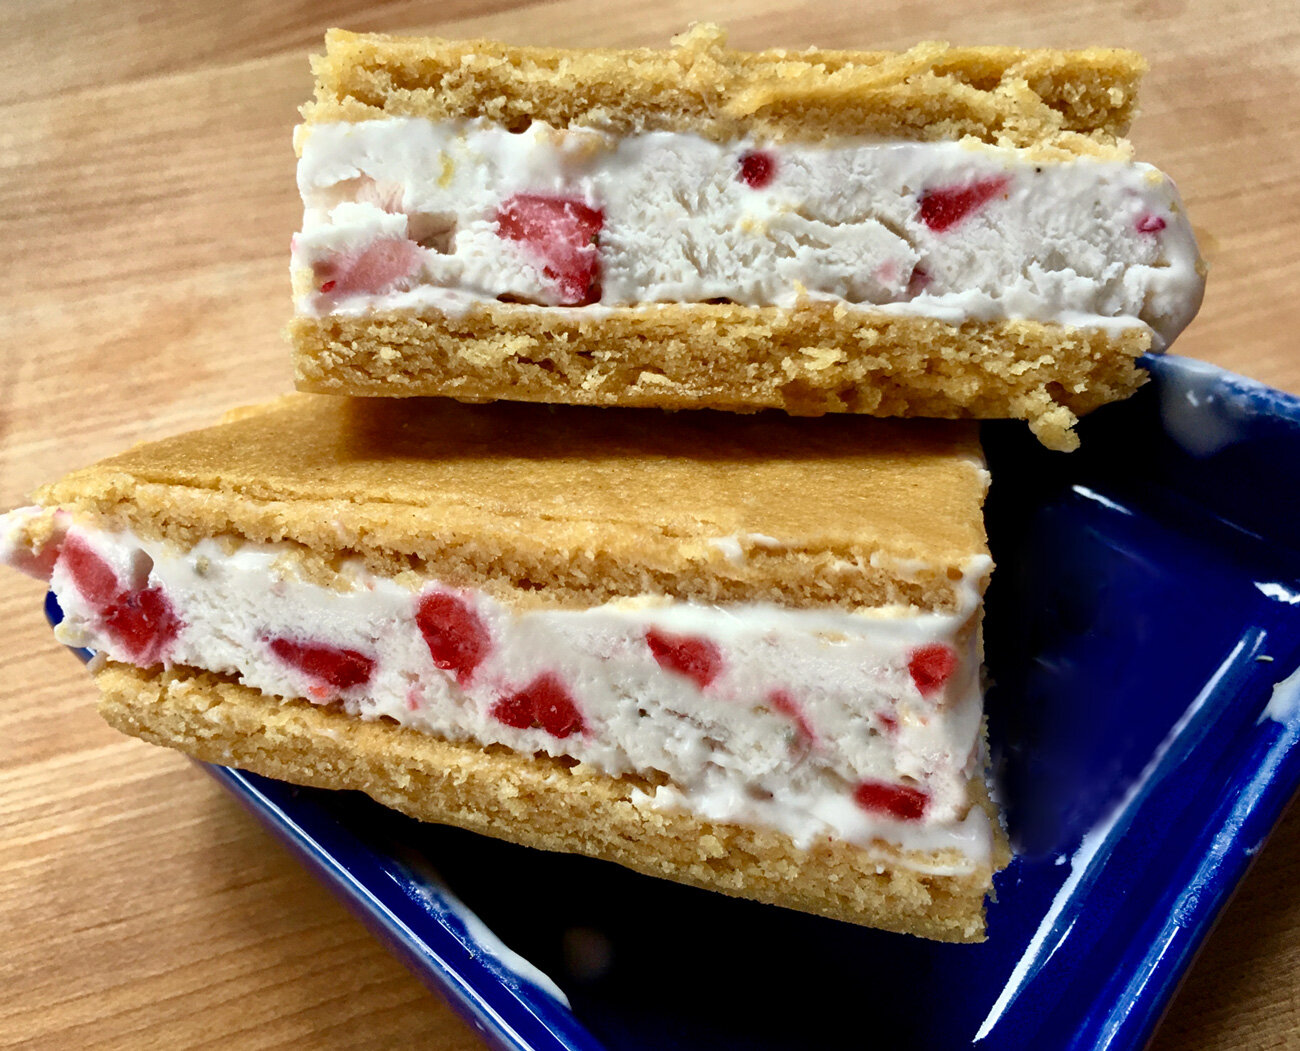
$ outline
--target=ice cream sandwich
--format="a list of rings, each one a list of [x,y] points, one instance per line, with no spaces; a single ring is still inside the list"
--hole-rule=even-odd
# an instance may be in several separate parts
[[[1077,416],[1133,392],[1146,376],[1135,359],[1168,346],[1200,306],[1204,269],[1178,193],[1166,175],[1133,160],[1126,134],[1144,64],[1123,50],[1061,51],[923,44],[905,52],[731,51],[716,27],[697,26],[666,50],[566,50],[331,32],[315,64],[316,91],[295,137],[304,219],[291,250],[296,313],[291,325],[299,389],[317,392],[644,407],[1026,419],[1048,446],[1072,449]]]
[[[57,637],[95,651],[103,714],[118,729],[211,761],[309,785],[360,790],[401,812],[546,849],[578,852],[686,883],[864,924],[951,941],[980,940],[992,874],[1007,861],[1006,841],[985,790],[980,665],[980,604],[991,566],[980,513],[988,481],[972,423],[724,414],[293,395],[208,428],[127,451],[38,491],[35,504],[0,518],[0,558],[48,580],[65,615]]]

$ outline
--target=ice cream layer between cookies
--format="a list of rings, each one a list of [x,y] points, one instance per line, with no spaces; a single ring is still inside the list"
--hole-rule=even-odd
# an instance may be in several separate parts
[[[786,308],[808,299],[946,321],[1025,319],[1084,327],[1150,327],[1156,348],[1166,346],[1196,313],[1204,287],[1195,240],[1172,181],[1150,166],[1133,162],[961,142],[717,143],[689,133],[660,131],[622,136],[586,129],[558,130],[538,121],[517,133],[483,120],[399,119],[314,124],[300,128],[298,180],[306,215],[292,246],[297,310],[306,317],[432,310],[454,315],[491,300],[592,311],[643,304],[725,302]]]
[[[929,862],[912,862],[928,871],[961,872],[988,865],[992,834],[986,811],[971,803],[970,782],[980,774],[979,637],[973,623],[988,557],[968,559],[955,610],[938,614],[902,607],[859,610],[785,608],[761,602],[709,605],[662,597],[621,599],[583,608],[511,607],[483,592],[425,581],[408,586],[345,562],[331,581],[303,577],[287,544],[202,541],[189,548],[79,525],[61,513],[38,545],[23,539],[25,526],[51,512],[29,507],[0,518],[0,559],[49,580],[65,615],[59,639],[136,666],[177,665],[231,675],[268,695],[337,705],[362,719],[385,719],[445,738],[568,757],[613,776],[640,776],[651,805],[687,810],[708,821],[776,828],[805,848],[828,836],[868,846],[877,840],[932,855]],[[718,538],[720,550],[740,549],[734,538]]]

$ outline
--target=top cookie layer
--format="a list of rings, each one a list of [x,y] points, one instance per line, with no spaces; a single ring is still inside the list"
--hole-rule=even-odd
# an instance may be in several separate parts
[[[1005,146],[1050,146],[1081,154],[1113,153],[1132,119],[1144,60],[1131,51],[1098,48],[1075,51],[921,44],[905,52],[793,51],[740,52],[727,50],[719,27],[699,24],[675,40],[673,49],[573,50],[511,46],[491,41],[454,41],[329,31],[324,55],[313,59],[317,98],[302,109],[307,124],[411,115],[433,119],[484,118],[518,129],[538,120],[559,128],[582,126],[622,133],[656,130],[689,131],[720,142],[747,137],[773,141],[809,142],[851,135],[929,141],[967,137]]]
[[[571,606],[625,595],[658,594],[703,601],[769,600],[792,606],[909,604],[947,610],[957,603],[955,582],[974,565],[988,566],[980,511],[987,481],[973,425],[935,421],[901,423],[861,418],[794,420],[773,414],[741,418],[707,412],[679,413],[509,405],[467,406],[452,402],[295,396],[237,415],[222,425],[139,447],[78,472],[36,494],[40,504],[100,516],[107,528],[123,527],[188,545],[204,537],[231,535],[257,541],[294,540],[310,562],[357,556],[386,576],[416,569],[455,586],[478,586],[517,602],[524,596]]]

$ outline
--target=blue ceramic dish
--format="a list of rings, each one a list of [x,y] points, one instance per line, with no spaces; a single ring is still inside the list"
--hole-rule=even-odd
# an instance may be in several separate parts
[[[1083,451],[1068,456],[1045,451],[1016,423],[986,424],[984,438],[994,482],[986,514],[997,570],[987,598],[988,710],[995,769],[1018,857],[999,877],[985,944],[947,946],[858,928],[652,880],[605,863],[536,852],[403,818],[357,795],[301,789],[232,770],[208,768],[420,975],[466,1017],[490,1045],[512,1049],[775,1049],[841,1045],[870,1019],[872,1035],[886,1047],[1137,1048],[1144,1046],[1196,949],[1300,782],[1300,400],[1190,360],[1164,356],[1148,362],[1154,379],[1135,399],[1094,413],[1082,426]]]

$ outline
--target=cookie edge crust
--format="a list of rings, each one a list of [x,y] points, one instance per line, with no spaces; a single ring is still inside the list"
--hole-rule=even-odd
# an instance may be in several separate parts
[[[221,677],[187,669],[141,669],[109,662],[95,674],[101,693],[100,714],[116,729],[149,742],[175,748],[201,760],[313,787],[361,791],[381,803],[417,819],[455,826],[535,848],[581,854],[617,863],[644,874],[854,923],[943,941],[974,942],[985,938],[984,897],[992,891],[992,874],[1010,861],[1006,840],[995,818],[993,865],[962,876],[930,875],[890,863],[888,856],[840,842],[801,851],[781,832],[707,823],[685,813],[658,810],[635,799],[651,786],[633,778],[616,779],[564,761],[443,740],[383,721],[368,722],[299,701],[280,701]],[[993,812],[985,796],[978,803]]]
[[[1107,403],[1131,396],[1148,378],[1136,360],[1151,349],[1151,332],[1137,325],[1112,332],[1024,320],[966,322],[960,326],[930,318],[894,316],[821,304],[804,304],[792,310],[724,304],[669,304],[611,309],[597,317],[571,311],[489,303],[456,317],[435,311],[296,317],[289,324],[297,390],[315,393],[388,397],[443,396],[474,402],[505,400],[608,407],[707,408],[747,413],[773,407],[798,416],[842,412],[888,417],[1023,418],[1046,447],[1067,451],[1078,447],[1074,427],[1079,417]]]
[[[747,138],[810,142],[863,134],[923,141],[972,137],[1002,145],[1056,149],[1067,155],[1128,153],[1124,137],[1136,110],[1138,86],[1147,66],[1139,54],[1123,49],[1093,48],[1078,50],[959,47],[927,41],[903,52],[823,50],[746,52],[727,49],[725,31],[713,24],[695,24],[667,49],[568,49],[515,46],[491,40],[458,41],[329,30],[324,54],[312,57],[316,98],[301,109],[307,124],[415,115],[436,120],[479,118],[518,128],[536,119],[558,127],[589,126],[622,133],[656,130],[689,131],[719,141]]]

